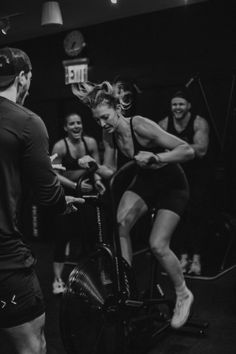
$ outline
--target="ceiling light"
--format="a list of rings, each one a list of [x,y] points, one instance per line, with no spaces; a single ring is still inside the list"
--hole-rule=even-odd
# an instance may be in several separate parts
[[[63,25],[62,15],[61,12],[59,3],[56,1],[47,1],[43,3],[42,11],[41,24],[42,25]]]
[[[1,19],[0,20],[0,30],[2,34],[7,35],[7,33],[10,28],[10,23],[9,18],[3,18]]]
[[[118,0],[110,0],[112,4],[117,4]]]

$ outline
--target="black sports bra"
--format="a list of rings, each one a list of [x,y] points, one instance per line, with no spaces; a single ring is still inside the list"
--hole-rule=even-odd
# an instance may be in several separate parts
[[[80,168],[78,164],[78,159],[73,158],[71,155],[67,140],[64,137],[63,141],[64,140],[66,148],[66,153],[64,157],[62,159],[62,165],[68,170],[76,170],[80,169]],[[82,139],[82,140],[84,144],[86,154],[89,155],[89,152],[87,144],[83,136]]]
[[[133,126],[133,118],[135,117],[131,117],[130,122],[131,133],[134,149],[134,156],[140,151],[147,151],[155,153],[160,153],[158,152],[163,151],[163,149],[158,147],[146,147],[140,144],[136,138]],[[118,150],[117,165],[118,169],[119,168],[132,159],[128,157],[118,148],[115,138],[114,134],[113,136],[113,140],[115,148]]]

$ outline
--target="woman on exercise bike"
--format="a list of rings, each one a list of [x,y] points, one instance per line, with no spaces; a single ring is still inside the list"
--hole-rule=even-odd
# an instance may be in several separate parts
[[[178,164],[193,158],[195,152],[186,142],[164,131],[154,122],[144,117],[137,115],[127,118],[122,114],[129,106],[128,93],[119,91],[107,81],[100,84],[82,83],[72,87],[73,93],[83,102],[91,108],[94,117],[98,124],[102,127],[105,152],[103,164],[98,166],[97,173],[104,178],[110,178],[117,169],[117,162],[123,155],[123,162],[134,159],[138,166],[136,174],[128,187],[123,194],[119,203],[117,213],[117,220],[121,245],[122,255],[128,263],[132,265],[132,250],[130,238],[130,231],[139,218],[151,208],[155,207],[158,211],[153,224],[149,240],[152,251],[169,276],[175,288],[176,294],[176,303],[174,313],[170,323],[173,328],[179,328],[185,324],[189,316],[191,306],[193,302],[193,295],[186,285],[179,261],[176,256],[169,247],[172,235],[178,223],[188,201],[188,185],[184,173]],[[88,168],[89,162],[94,161],[90,156],[85,156],[78,160],[81,167]]]

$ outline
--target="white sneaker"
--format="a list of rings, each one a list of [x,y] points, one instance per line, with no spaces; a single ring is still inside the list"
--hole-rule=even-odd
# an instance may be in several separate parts
[[[201,266],[200,255],[194,255],[192,261],[192,262],[188,271],[188,274],[197,275],[201,275]]]
[[[53,290],[52,291],[54,295],[55,293],[55,295],[64,293],[65,289],[65,283],[60,279],[58,279],[54,281],[52,285]]]
[[[183,326],[187,321],[190,314],[190,312],[191,306],[194,300],[194,297],[190,290],[188,290],[188,295],[185,296],[187,297],[182,298],[178,298],[177,296],[176,305],[174,310],[174,314],[171,320],[171,327],[175,329],[177,329]]]
[[[189,262],[188,255],[186,254],[181,254],[180,259],[180,264],[182,271],[184,274],[187,273],[187,270]]]

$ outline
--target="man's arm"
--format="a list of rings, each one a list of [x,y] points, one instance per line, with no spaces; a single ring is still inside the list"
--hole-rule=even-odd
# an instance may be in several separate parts
[[[29,182],[34,194],[36,200],[39,205],[45,207],[52,209],[53,212],[64,212],[66,208],[66,203],[64,193],[56,174],[53,170],[48,151],[48,136],[46,128],[43,122],[39,117],[32,115],[27,120],[23,133],[23,159],[22,161],[23,175]]]
[[[194,131],[193,144],[191,144],[191,145],[195,152],[195,156],[198,158],[201,158],[205,156],[207,152],[209,143],[209,126],[207,120],[199,116],[197,116],[194,122]]]

